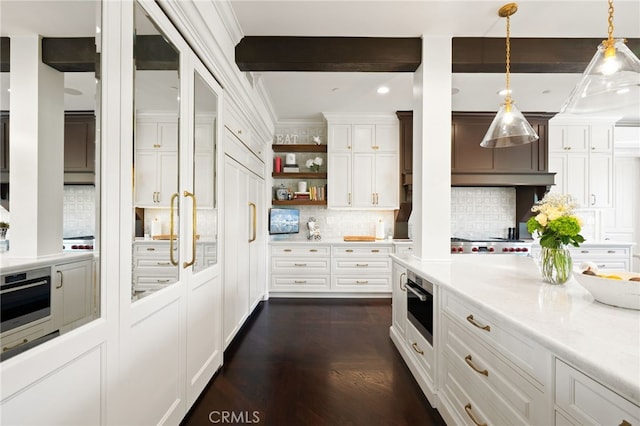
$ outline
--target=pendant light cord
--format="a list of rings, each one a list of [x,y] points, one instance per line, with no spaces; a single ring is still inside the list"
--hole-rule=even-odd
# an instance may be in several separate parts
[[[512,102],[511,98],[510,81],[510,15],[507,15],[506,18],[506,89],[505,104],[508,109]]]
[[[615,46],[615,41],[613,37],[614,27],[613,21],[614,17],[614,11],[613,0],[608,0],[608,38],[602,43],[606,50],[605,53],[605,57],[610,57],[615,56],[615,51],[614,44]]]

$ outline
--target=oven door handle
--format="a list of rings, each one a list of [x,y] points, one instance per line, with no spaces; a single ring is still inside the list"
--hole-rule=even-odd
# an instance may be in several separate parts
[[[425,302],[427,299],[428,298],[424,295],[415,290],[411,285],[407,283],[406,286],[407,289],[419,298],[420,301]]]

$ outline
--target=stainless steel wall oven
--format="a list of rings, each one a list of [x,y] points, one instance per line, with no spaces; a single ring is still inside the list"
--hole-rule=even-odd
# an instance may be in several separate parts
[[[47,317],[51,315],[51,268],[41,268],[24,272],[2,275],[0,279],[0,332],[4,333],[11,330]]]
[[[407,318],[425,338],[433,347],[433,319],[434,315],[433,284],[425,279],[418,276],[413,272],[409,270],[407,273],[407,281],[406,285],[407,291]]]

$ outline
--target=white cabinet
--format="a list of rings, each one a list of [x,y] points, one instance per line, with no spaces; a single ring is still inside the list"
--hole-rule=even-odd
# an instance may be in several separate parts
[[[599,270],[623,270],[627,271],[631,270],[631,243],[622,244],[606,243],[601,244],[593,243],[586,243],[578,247],[570,247],[571,256],[574,266],[578,266],[583,262],[589,261],[595,263]]]
[[[338,245],[332,247],[331,274],[331,289],[335,292],[382,292],[387,293],[391,291],[391,261],[392,245],[358,244],[354,246],[346,246]]]
[[[332,244],[318,243],[293,243],[287,244],[271,243],[271,273],[270,296],[281,296],[296,293],[348,294],[387,294],[391,292],[391,254],[393,250],[392,244],[380,243],[370,244],[364,243]]]
[[[288,292],[309,292],[326,291],[330,290],[331,254],[331,246],[317,243],[309,243],[309,244],[271,245],[271,293]]]
[[[265,184],[263,176],[264,164],[233,134],[228,129],[225,138],[223,219],[225,238],[224,237],[223,332],[225,347],[230,343],[253,309],[266,292],[266,223],[264,219],[266,208],[264,200]]]
[[[328,157],[329,161],[328,178],[328,207],[363,209],[397,209],[399,204],[399,128],[396,116],[366,115],[344,115],[324,114],[328,122]]]
[[[135,241],[133,245],[133,268],[132,272],[133,280],[132,293],[135,294],[159,290],[169,285],[178,281],[179,273],[178,243],[175,241],[172,246],[169,241],[159,241],[151,240],[149,241]]]
[[[549,172],[556,172],[555,185],[551,188],[551,192],[568,193],[574,196],[581,207],[613,207],[613,123],[593,123],[589,124],[575,123],[565,123],[557,121],[549,124]]]
[[[552,355],[541,346],[506,326],[499,320],[468,304],[448,291],[444,291],[442,297],[441,334],[442,376],[441,400],[448,411],[460,424],[486,423],[491,424],[547,424],[551,422],[546,402],[549,390],[548,373],[551,369]]]
[[[402,338],[404,338],[405,334],[407,319],[407,302],[406,287],[407,269],[403,266],[395,262],[394,261],[392,269],[392,326],[396,333]]]
[[[215,140],[215,124],[213,118],[207,119],[197,116],[194,131],[194,177],[194,187],[197,198],[197,206],[199,210],[205,208],[209,209],[213,208],[215,203],[214,197],[215,191],[214,192],[216,178],[215,167],[215,149],[213,141]]]
[[[53,265],[52,271],[52,293],[51,297],[53,329],[58,329],[62,332],[79,326],[93,319],[93,303],[94,291],[93,259]]]
[[[630,402],[600,383],[560,360],[556,359],[555,385],[556,389],[555,397],[556,413],[556,419],[560,418],[563,421],[556,424],[582,425],[586,424],[599,425],[617,425],[626,426],[640,424],[640,407]]]
[[[178,126],[176,118],[162,114],[138,114],[136,125],[136,141],[134,171],[134,203],[136,207],[169,207],[172,195],[178,192],[178,157],[177,153],[178,141]]]

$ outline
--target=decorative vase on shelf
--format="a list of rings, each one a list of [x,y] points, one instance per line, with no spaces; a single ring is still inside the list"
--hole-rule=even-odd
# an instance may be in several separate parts
[[[570,252],[566,247],[558,248],[541,247],[539,262],[539,267],[544,281],[551,284],[563,284],[567,282],[571,276],[572,270],[572,261]]]

